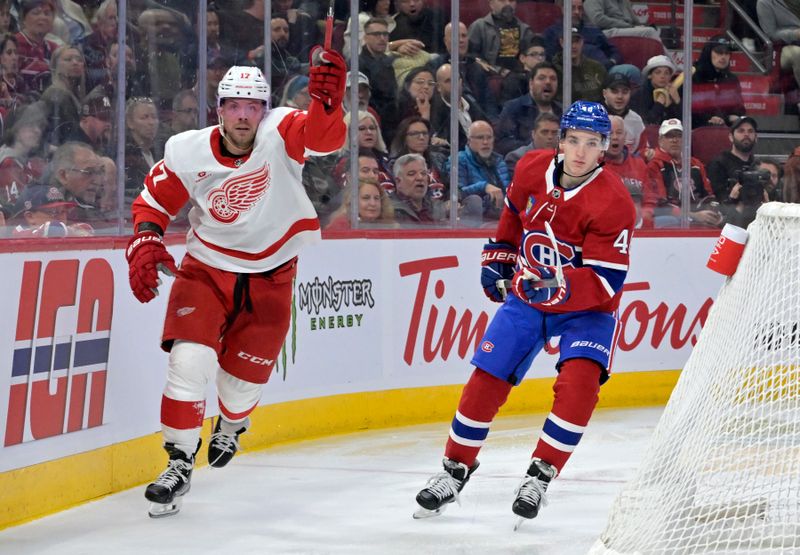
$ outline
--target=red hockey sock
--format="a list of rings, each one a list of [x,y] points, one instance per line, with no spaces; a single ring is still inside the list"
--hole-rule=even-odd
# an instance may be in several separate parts
[[[257,403],[248,408],[241,412],[236,413],[227,408],[222,401],[222,399],[218,398],[218,403],[220,412],[227,421],[232,422],[239,422],[245,420],[249,415],[256,407]]]
[[[482,445],[488,434],[491,423],[500,408],[505,402],[512,387],[511,384],[480,369],[476,368],[464,388],[462,394],[456,414],[451,425],[450,436],[447,442],[445,452],[446,457],[463,463],[468,466],[472,466]]]
[[[202,427],[205,408],[205,400],[193,401],[181,401],[170,398],[162,394],[161,413],[161,421],[162,425],[178,430],[188,430]]]
[[[598,400],[600,374],[601,370],[597,363],[588,359],[577,358],[565,361],[561,366],[559,375],[553,387],[555,395],[552,410],[545,422],[533,456],[554,465],[560,472],[579,442],[592,414]]]

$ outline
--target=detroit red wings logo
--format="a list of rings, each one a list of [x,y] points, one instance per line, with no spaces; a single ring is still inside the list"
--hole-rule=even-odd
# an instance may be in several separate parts
[[[212,216],[221,223],[232,223],[239,217],[240,213],[248,211],[257,202],[263,197],[269,186],[270,182],[269,168],[266,164],[259,169],[228,179],[218,188],[212,190],[208,195],[209,211]]]

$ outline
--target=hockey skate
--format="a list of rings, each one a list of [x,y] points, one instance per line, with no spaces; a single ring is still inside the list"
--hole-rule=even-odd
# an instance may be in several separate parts
[[[514,527],[516,532],[525,520],[535,518],[538,514],[540,507],[547,504],[545,493],[549,484],[557,475],[557,468],[537,458],[533,458],[526,474],[516,491],[516,498],[512,506],[512,511],[520,517]]]
[[[228,464],[239,449],[238,439],[240,435],[246,431],[250,425],[250,418],[246,418],[243,422],[235,424],[225,421],[220,414],[217,418],[215,426],[209,441],[208,452],[208,461],[210,466],[214,468],[221,468]],[[229,428],[239,428],[234,431]]]
[[[182,506],[182,498],[190,489],[190,481],[196,453],[190,456],[172,443],[167,443],[163,446],[169,456],[168,466],[155,481],[147,486],[145,496],[151,503],[148,515],[152,518],[158,518],[176,514]],[[199,439],[197,449],[201,446]]]
[[[479,461],[475,461],[470,469],[464,464],[451,459],[443,459],[444,472],[437,473],[428,480],[425,488],[420,491],[416,497],[419,508],[413,513],[413,518],[418,519],[433,517],[442,513],[448,504],[455,501],[460,505],[459,494],[479,465]]]

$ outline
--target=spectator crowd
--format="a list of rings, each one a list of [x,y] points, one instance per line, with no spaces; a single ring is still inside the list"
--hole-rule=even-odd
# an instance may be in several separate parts
[[[172,135],[217,122],[216,88],[231,65],[270,65],[273,106],[308,108],[309,49],[323,40],[327,0],[272,0],[269,14],[260,0],[217,0],[207,3],[205,30],[198,32],[198,3],[187,0],[128,0],[124,53],[120,48],[116,0],[0,0],[0,217],[5,236],[60,236],[114,233],[129,216],[130,205]],[[356,205],[359,227],[448,226],[453,201],[460,226],[495,227],[518,160],[531,150],[557,151],[564,79],[563,23],[559,19],[542,29],[523,0],[476,0],[486,11],[468,23],[459,21],[454,45],[448,4],[422,0],[362,0],[358,18],[349,19],[349,2],[336,0],[334,46],[349,55],[351,42],[358,42],[358,108],[351,106],[349,87],[345,101],[346,125],[356,126],[357,144],[306,164],[302,180],[325,228],[349,229],[351,202]],[[748,225],[762,201],[798,202],[798,156],[767,158],[757,155],[759,121],[746,113],[741,81],[730,61],[734,46],[723,32],[708,39],[686,77],[665,48],[638,65],[615,46],[617,37],[640,37],[661,45],[659,30],[637,19],[629,0],[571,0],[571,98],[601,102],[612,117],[612,133],[604,167],[620,174],[637,206],[640,227],[673,227],[681,224],[683,195],[689,195],[689,222],[695,227],[719,227],[726,222]],[[800,81],[800,5],[772,0],[757,0],[757,17],[766,34],[783,45],[778,60],[784,72]],[[713,160],[682,159],[682,135],[703,126],[727,129],[727,142]],[[681,122],[683,85],[687,77],[693,85],[692,122]],[[205,33],[206,67],[198,68],[200,36]],[[125,64],[126,82],[116,80],[119,63]],[[124,143],[119,149],[117,122],[124,126]],[[688,192],[680,184],[684,170],[691,178]],[[264,26],[269,25],[271,41],[265,46]],[[450,176],[456,167],[458,175],[451,193]],[[124,87],[124,105],[116,101]],[[353,158],[359,176],[351,175]],[[454,87],[457,106],[450,104]],[[452,69],[457,55],[458,75]]]

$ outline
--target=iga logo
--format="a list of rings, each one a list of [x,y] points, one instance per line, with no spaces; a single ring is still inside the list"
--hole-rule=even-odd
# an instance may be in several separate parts
[[[79,259],[57,260],[46,263],[42,272],[42,261],[29,261],[24,264],[12,364],[4,447],[102,425],[103,419],[107,369],[113,306],[113,271],[106,260],[96,258],[88,261],[81,270]],[[65,321],[72,333],[56,336],[56,325],[63,330]]]

